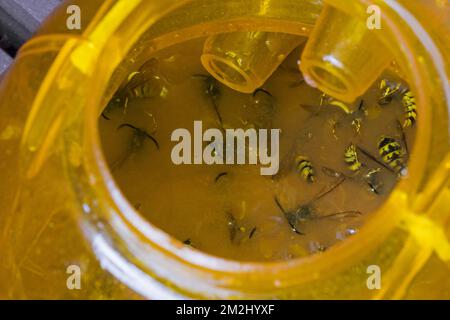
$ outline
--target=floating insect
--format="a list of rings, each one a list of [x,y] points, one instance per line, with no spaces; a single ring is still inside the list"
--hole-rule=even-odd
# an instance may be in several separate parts
[[[396,83],[388,80],[381,80],[380,88],[383,92],[378,102],[380,105],[384,105],[388,104],[392,101],[395,96],[401,96],[402,102],[405,111],[405,119],[403,125],[404,129],[413,125],[414,125],[417,119],[417,114],[416,101],[414,96],[410,90],[404,85],[400,83]]]
[[[382,181],[379,176],[381,172],[381,168],[377,168],[375,169],[371,169],[365,174],[364,178],[369,187],[369,190],[377,195],[380,195],[383,187],[384,185]]]
[[[381,105],[386,105],[392,102],[393,98],[399,93],[401,94],[407,90],[401,83],[397,83],[386,79],[383,79],[380,83],[380,89],[382,92],[381,96],[379,97],[378,102]]]
[[[411,91],[407,90],[403,95],[402,99],[402,103],[405,109],[405,119],[403,125],[404,128],[406,128],[414,125],[417,119],[417,114],[416,103],[415,98],[411,92]]]
[[[124,85],[117,91],[108,105],[103,111],[101,115],[105,120],[111,120],[109,115],[116,109],[121,109],[123,114],[127,113],[129,101],[136,98],[147,98],[166,97],[169,92],[166,79],[162,76],[158,74],[158,67],[157,69],[158,59],[149,59],[140,69],[129,74]]]
[[[192,243],[191,239],[187,238],[189,239],[185,239],[187,240],[183,241],[183,244],[190,247],[194,247],[193,245],[193,241]]]
[[[129,145],[129,149],[125,156],[118,162],[114,165],[112,171],[122,166],[125,161],[127,160],[129,156],[135,153],[140,150],[143,146],[146,139],[148,139],[154,143],[155,147],[159,150],[160,146],[157,140],[151,135],[143,129],[138,128],[130,124],[126,123],[119,126],[116,130],[120,130],[124,128],[128,128],[133,130],[133,133],[131,141]]]
[[[130,81],[130,83],[127,87],[126,92],[126,98],[154,98],[159,96],[163,97],[167,96],[168,92],[167,87],[162,84],[162,80],[160,76],[154,75],[148,75],[140,73],[136,73]]]
[[[352,126],[354,127],[356,135],[360,135],[361,134],[362,120],[361,118],[356,118],[352,120]]]
[[[203,80],[203,91],[205,96],[211,100],[214,110],[215,113],[222,128],[223,128],[223,119],[218,107],[218,101],[220,98],[222,93],[221,91],[219,82],[213,77],[213,76],[209,75],[198,74],[191,77],[201,79]]]
[[[131,144],[134,148],[141,148],[145,139],[150,139],[155,145],[158,150],[160,149],[160,146],[157,140],[147,132],[143,129],[138,128],[130,124],[126,123],[121,125],[116,129],[119,130],[123,128],[129,128],[133,130],[134,131],[133,140]]]
[[[121,100],[137,98],[145,98],[166,97],[168,93],[167,80],[158,74],[158,59],[149,59],[140,69],[129,74],[126,85],[116,93],[115,97]]]
[[[232,213],[229,212],[227,213],[228,217],[228,226],[230,238],[230,241],[235,244],[240,244],[242,240],[242,235],[246,233],[246,228],[240,225]]]
[[[315,181],[315,173],[312,164],[307,157],[299,156],[295,159],[296,165],[296,169],[307,183],[312,183]]]
[[[397,174],[401,174],[405,168],[403,157],[405,153],[402,146],[400,142],[395,139],[391,137],[386,136],[382,136],[379,140],[378,145],[378,150],[383,162],[391,167]]]
[[[275,109],[275,99],[271,93],[267,89],[260,88],[255,90],[251,96],[251,100],[242,109],[242,114],[246,128],[265,129],[272,127],[272,122],[273,116]]]
[[[351,125],[355,131],[355,136],[360,136],[363,124],[363,120],[367,117],[368,112],[364,106],[364,100],[361,100],[358,108],[354,110],[349,107],[341,102],[337,101],[333,101],[328,104],[331,106],[336,106],[340,108],[344,111],[345,115],[341,116],[338,120],[334,119],[331,119],[327,122],[331,125],[332,133],[333,137],[337,140],[339,139],[338,131],[339,127],[347,127],[347,122],[351,121]]]
[[[351,144],[345,151],[344,157],[344,161],[348,164],[348,169],[351,171],[356,172],[360,170],[362,166],[362,164],[359,160],[357,150],[354,144]]]
[[[280,210],[285,216],[290,226],[295,233],[301,235],[305,235],[300,230],[300,225],[308,221],[333,218],[338,219],[350,218],[360,216],[362,212],[353,210],[347,211],[343,211],[325,215],[318,215],[314,207],[315,203],[329,194],[339,187],[346,179],[343,177],[341,177],[336,184],[329,188],[329,189],[313,198],[312,200],[307,203],[300,206],[293,211],[288,211],[284,209],[277,197],[275,197],[275,202],[277,206]]]
[[[382,169],[379,168],[375,169],[368,169],[367,173],[363,176],[363,182],[369,186],[369,190],[374,193],[378,195],[381,193],[381,190],[384,185],[379,176]],[[347,180],[357,182],[361,182],[362,179],[358,176],[348,176],[344,174],[333,169],[326,167],[322,167],[322,171],[326,176],[334,178],[344,178]]]

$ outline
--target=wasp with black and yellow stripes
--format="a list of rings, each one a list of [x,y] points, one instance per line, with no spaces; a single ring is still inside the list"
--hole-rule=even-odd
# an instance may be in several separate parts
[[[383,79],[380,83],[380,89],[382,93],[378,101],[379,105],[386,105],[392,102],[393,98],[398,94],[400,94],[408,89],[405,87],[400,83],[396,83],[396,82],[385,79]]]
[[[301,230],[301,225],[308,221],[326,219],[339,219],[356,218],[363,214],[357,210],[349,210],[326,214],[327,215],[319,214],[314,206],[320,200],[334,191],[346,181],[345,176],[339,176],[337,182],[329,188],[316,196],[308,202],[298,206],[293,210],[286,210],[282,205],[279,198],[276,195],[274,199],[277,206],[284,215],[289,225],[294,232],[299,235],[305,235]]]
[[[404,160],[403,158],[405,154],[404,150],[401,143],[394,138],[386,136],[381,136],[378,143],[378,150],[383,162],[393,169],[397,174],[402,174],[405,168]]]
[[[129,74],[127,80],[126,85],[119,90],[116,94],[115,97],[122,99],[148,98],[163,97],[168,95],[167,80],[159,73],[159,62],[155,57],[146,62],[140,69]]]
[[[303,156],[298,156],[295,161],[296,165],[296,169],[304,179],[306,182],[311,183],[315,181],[315,173],[312,164],[308,158]]]
[[[358,156],[357,150],[354,144],[351,144],[345,151],[344,157],[344,161],[348,164],[348,169],[351,171],[356,172],[360,170],[362,166],[362,164],[359,159]]]
[[[402,99],[402,103],[404,107],[405,111],[405,119],[403,125],[404,129],[405,128],[409,127],[415,124],[417,117],[417,113],[415,97],[408,89],[403,95]]]
[[[380,89],[382,93],[378,101],[379,105],[384,105],[388,104],[397,96],[401,97],[401,101],[404,108],[405,119],[403,123],[404,128],[410,127],[416,123],[417,117],[416,99],[412,93],[405,85],[384,79],[380,83]]]

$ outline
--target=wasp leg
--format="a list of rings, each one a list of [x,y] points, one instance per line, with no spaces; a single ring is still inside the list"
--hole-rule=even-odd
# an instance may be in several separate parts
[[[159,149],[160,151],[160,146],[158,141],[146,131],[138,128],[130,124],[126,123],[124,123],[117,128],[117,130],[119,130],[126,127],[131,129],[135,131],[136,133],[141,134],[152,141],[155,145],[158,151]]]
[[[367,151],[361,147],[359,146],[357,146],[357,149],[368,158],[373,161],[382,166],[390,172],[396,174],[396,173],[392,168],[388,166],[384,163],[376,158]]]
[[[278,198],[275,195],[274,199],[277,206],[285,216],[286,217],[289,224],[292,229],[296,234],[300,235],[304,235],[304,233],[300,232],[294,224],[290,221],[289,217],[290,213],[287,212],[282,206]]]

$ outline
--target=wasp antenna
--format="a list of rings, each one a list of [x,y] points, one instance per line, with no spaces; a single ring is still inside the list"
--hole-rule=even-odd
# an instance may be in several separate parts
[[[158,151],[159,149],[160,151],[160,146],[158,141],[151,135],[146,131],[138,128],[128,123],[123,123],[125,124],[122,124],[116,129],[119,130],[123,128],[129,128],[142,135],[142,134],[154,143]]]
[[[277,206],[283,213],[284,214],[286,215],[287,213],[286,211],[281,204],[278,198],[275,195],[274,199]]]
[[[268,91],[262,88],[259,88],[255,90],[253,94],[253,98],[254,97],[260,92],[265,94],[271,97],[273,97],[273,95]]]
[[[160,151],[160,146],[158,141],[152,136],[148,133],[144,131],[145,134],[147,138],[151,140],[155,145],[158,151],[159,149]]]
[[[216,183],[223,177],[228,175],[228,172],[223,172],[219,174],[218,174],[214,180],[215,184]]]

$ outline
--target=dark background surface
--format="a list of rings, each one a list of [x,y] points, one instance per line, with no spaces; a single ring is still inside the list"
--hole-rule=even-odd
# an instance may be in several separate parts
[[[54,9],[63,0],[0,0],[0,74],[6,70],[19,49],[24,42],[31,37],[38,28],[41,23]]]

